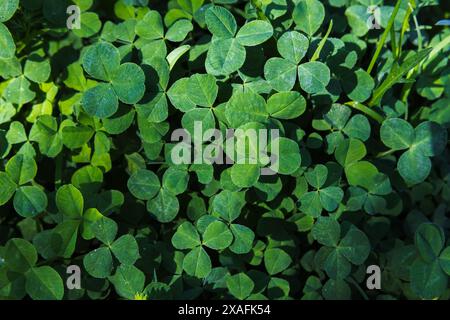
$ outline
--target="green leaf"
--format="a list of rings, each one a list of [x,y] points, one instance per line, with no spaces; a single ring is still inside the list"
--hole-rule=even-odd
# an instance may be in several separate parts
[[[317,62],[310,62],[302,64],[298,67],[298,74],[301,88],[306,92],[312,94],[321,92],[325,90],[327,85],[330,81],[330,71],[328,67],[324,64],[316,61]]]
[[[336,149],[335,154],[336,159],[341,166],[345,167],[360,160],[364,158],[367,152],[364,144],[360,140],[351,138],[344,141],[340,143]]]
[[[414,149],[414,152],[420,152],[426,156],[436,156],[442,153],[447,145],[447,141],[448,137],[447,132],[442,126],[437,123],[430,121],[426,121],[418,125],[415,129],[415,138],[411,148]]]
[[[159,192],[157,196],[149,201],[148,200],[147,207],[147,211],[150,212],[151,216],[161,223],[167,223],[172,221],[177,216],[179,209],[179,204],[178,200],[175,195],[174,195],[169,191],[162,188]]]
[[[106,247],[101,247],[94,250],[85,255],[83,259],[83,265],[86,270],[92,277],[101,279],[106,278],[111,275],[113,268],[113,260],[110,249]]]
[[[32,299],[37,300],[62,300],[64,295],[64,285],[62,280],[59,274],[52,268],[48,266],[39,267],[33,268],[27,272],[26,277],[26,290]]]
[[[17,191],[14,197],[14,207],[17,213],[23,217],[33,217],[46,210],[47,204],[47,197],[45,193],[40,189],[34,186],[21,186]]]
[[[208,108],[196,108],[185,113],[182,119],[182,125],[191,135],[195,136],[195,122],[199,122],[202,126],[202,130],[204,131],[215,128],[215,119],[212,110]]]
[[[250,122],[258,122],[263,123],[267,121],[268,115],[266,109],[266,103],[264,99],[259,95],[255,93],[244,93],[238,92],[233,95],[227,104],[225,114],[228,121],[232,127],[237,128]]]
[[[347,122],[347,123],[343,129],[343,132],[349,136],[351,138],[360,139],[358,140],[364,141],[368,140],[370,136],[371,130],[370,124],[368,120],[364,115],[358,114],[354,116]]]
[[[323,245],[333,247],[337,246],[340,239],[340,235],[341,229],[339,223],[334,219],[330,217],[319,217],[314,225],[312,229],[312,234],[313,238]]]
[[[90,12],[83,12],[80,16],[80,20],[81,28],[79,29],[74,29],[73,31],[76,36],[83,38],[88,38],[98,33],[101,29],[102,25],[101,21],[96,13]]]
[[[8,269],[15,272],[24,273],[35,265],[38,259],[37,253],[35,247],[29,242],[23,239],[17,238],[12,238],[6,243],[5,248],[4,255],[3,255],[6,265]]]
[[[174,83],[171,87],[168,92],[168,96],[171,102],[174,106],[176,108],[183,112],[185,112],[193,109],[196,107],[195,103],[190,100],[190,92],[188,89],[191,85],[191,78],[181,78]],[[204,101],[202,99],[202,104]]]
[[[321,203],[320,198],[319,192],[315,191],[311,192],[308,192],[302,195],[299,199],[300,203],[301,203],[300,210],[310,216],[314,217],[318,217],[321,213],[323,208]]]
[[[272,156],[275,156],[275,161],[272,161],[270,168],[275,172],[285,175],[289,175],[293,173],[298,170],[301,164],[302,160],[298,144],[294,141],[288,138],[280,137],[272,141],[270,145],[271,151]]]
[[[37,167],[36,163],[33,158],[19,154],[11,158],[6,165],[6,172],[12,179],[17,185],[22,185],[33,180],[37,173]]]
[[[430,263],[436,260],[441,252],[445,244],[445,236],[443,230],[438,225],[430,223],[422,223],[417,229],[415,233],[415,245],[421,257],[425,262]]]
[[[189,45],[184,45],[177,48],[172,51],[167,55],[166,59],[169,65],[169,69],[172,70],[176,64],[179,59],[187,52],[191,49],[191,46]]]
[[[316,0],[301,0],[295,7],[292,15],[295,23],[300,30],[306,33],[311,37],[321,26],[325,16],[325,10],[323,5],[320,1]]]
[[[19,4],[19,0],[0,0],[0,22],[9,21],[7,20],[11,19],[14,14],[18,8]]]
[[[67,220],[60,223],[53,229],[51,237],[52,246],[54,246],[56,256],[61,257],[68,259],[72,256],[75,250],[80,222],[79,220]]]
[[[259,164],[245,164],[235,163],[231,168],[231,178],[233,183],[237,186],[241,188],[248,188],[254,186],[257,182],[260,176],[261,170]]]
[[[121,102],[128,104],[134,104],[140,101],[144,95],[145,89],[145,77],[144,73],[141,68],[137,65],[133,63],[124,63],[114,71],[111,80],[112,87]]]
[[[347,18],[350,27],[351,27],[352,31],[356,36],[360,37],[366,35],[369,30],[368,26],[368,22],[371,17],[369,10],[366,6],[356,5],[352,5],[345,10],[345,15]],[[378,17],[374,16],[375,20]]]
[[[213,212],[218,214],[224,219],[228,222],[232,222],[238,218],[241,212],[241,211],[245,204],[245,193],[241,192],[235,192],[227,190],[222,190],[219,194],[215,196],[213,202],[212,201]]]
[[[303,114],[306,108],[306,101],[300,93],[296,92],[281,92],[275,94],[271,96],[267,102],[267,110],[271,117],[285,120],[290,119],[294,119],[298,117]]]
[[[2,49],[0,53],[0,59],[10,59],[14,57],[16,49],[16,47],[12,36],[8,29],[1,21],[5,21],[5,17],[6,13],[2,10],[0,10],[1,14],[0,15],[0,45]],[[0,9],[2,9],[2,7],[0,7]],[[4,0],[1,2],[6,1]]]
[[[109,278],[115,289],[118,294],[122,297],[128,299],[134,299],[135,295],[139,293],[143,292],[145,283],[145,276],[143,272],[137,268],[131,265],[120,265],[117,269],[115,274]]]
[[[210,258],[206,252],[202,247],[196,247],[186,255],[183,261],[183,269],[188,275],[193,276],[199,278],[205,278],[211,271],[211,262]]]
[[[199,106],[206,107],[212,107],[216,99],[218,92],[218,87],[216,83],[216,79],[213,76],[205,74],[195,74],[189,78],[186,95],[187,94],[190,101]]]
[[[424,181],[428,176],[431,170],[432,165],[430,159],[422,154],[416,150],[407,150],[399,159],[397,165],[400,175],[409,183],[413,184],[417,184]]]
[[[335,279],[329,279],[325,284],[322,289],[322,294],[325,299],[330,300],[349,300],[351,297],[351,290],[349,286],[344,280],[339,279],[333,280]]]
[[[64,145],[70,149],[75,149],[80,148],[87,143],[88,143],[93,136],[95,132],[91,127],[85,126],[67,126],[62,129],[62,138]]]
[[[281,249],[276,248],[274,249],[267,249],[264,253],[264,264],[267,271],[270,275],[274,275],[279,273],[287,269],[292,262],[291,258],[286,252]]]
[[[330,278],[336,280],[340,279],[344,279],[350,274],[351,270],[351,265],[347,258],[342,254],[341,250],[335,249],[331,249],[331,250],[326,258],[324,265],[324,269]]]
[[[193,26],[191,22],[186,19],[182,19],[177,21],[172,25],[171,25],[166,34],[165,38],[170,41],[175,42],[180,42],[184,40],[188,34],[190,32],[193,30]]]
[[[237,41],[242,45],[247,46],[255,46],[265,42],[273,35],[273,29],[272,25],[268,22],[260,20],[255,20],[245,24],[238,32],[236,36]]]
[[[339,130],[343,130],[349,120],[351,114],[351,110],[347,106],[338,104],[333,104],[328,112],[324,115],[323,119],[331,126]]]
[[[79,219],[83,216],[84,201],[83,197],[81,193],[77,188],[72,185],[65,185],[58,189],[56,196],[56,205],[59,211],[65,216],[72,219]]]
[[[328,169],[326,166],[319,164],[314,167],[314,169],[310,170],[309,171],[305,173],[305,177],[310,185],[317,189],[321,188],[325,183],[327,179],[328,175]]]
[[[111,44],[107,42],[99,42],[87,48],[82,58],[82,62],[84,70],[92,77],[99,80],[108,81],[112,80],[115,72],[119,67],[120,63],[120,54],[118,49]]]
[[[132,195],[137,198],[143,200],[149,200],[153,198],[159,191],[161,186],[158,178],[154,172],[144,169],[140,169],[133,174],[129,179],[127,183],[128,188]]]
[[[369,255],[371,248],[369,240],[365,234],[361,231],[355,227],[351,227],[350,229],[341,241],[338,248],[340,253],[352,263],[356,265],[360,265],[365,262],[365,261]]]
[[[306,54],[308,50],[309,45],[309,41],[307,37],[300,33],[296,31],[287,31],[278,39],[277,46],[278,51],[282,57],[288,60],[294,64],[298,64]]]
[[[277,91],[288,91],[293,88],[297,78],[297,68],[296,64],[288,60],[276,57],[268,59],[264,67],[264,74],[266,79],[273,89]]]
[[[342,81],[344,90],[349,98],[354,101],[359,102],[363,102],[370,98],[375,85],[375,83],[371,76],[365,70],[359,69],[352,75],[347,75],[349,79],[353,77],[356,79],[352,80],[346,80]]]
[[[211,6],[206,12],[205,19],[208,29],[215,37],[220,38],[227,39],[232,38],[236,34],[237,28],[236,20],[235,19],[231,12],[224,8],[219,6]]]
[[[115,221],[111,219],[106,217],[102,217],[102,218],[94,222],[92,226],[93,233],[94,233],[96,238],[106,245],[111,246],[117,234],[118,229],[118,225]]]
[[[237,224],[231,224],[230,229],[233,235],[234,239],[233,243],[231,244],[230,249],[233,253],[240,254],[244,254],[248,253],[252,249],[255,236],[254,232],[249,228],[245,226]]]
[[[46,82],[50,75],[51,69],[50,62],[47,60],[42,58],[35,54],[32,54],[27,60],[24,67],[24,75],[30,80],[34,82],[41,83]]]
[[[180,225],[175,233],[172,238],[172,243],[175,248],[180,250],[187,249],[192,249],[202,244],[201,243],[200,237],[195,227],[189,222],[185,222]]]
[[[228,75],[238,70],[243,66],[246,59],[246,52],[245,47],[239,44],[237,40],[233,38],[229,38],[225,39],[220,38],[218,39],[213,39],[213,40],[208,51],[207,58],[205,64],[206,69],[208,73],[217,76]]]
[[[409,123],[402,119],[396,118],[391,118],[384,121],[380,129],[380,135],[381,139],[385,145],[394,150],[400,150],[409,148],[412,144],[415,136],[413,127]]]
[[[222,250],[230,246],[233,240],[233,235],[224,222],[216,221],[208,225],[208,226],[203,234],[203,245],[215,250]]]
[[[87,114],[91,116],[95,116],[99,118],[106,118],[110,117],[115,114],[118,109],[118,98],[116,94],[112,85],[104,83],[101,83],[91,88],[84,92],[81,102],[82,107]]]
[[[130,265],[135,263],[139,257],[139,250],[138,245],[134,237],[130,233],[122,236],[113,242],[110,248],[114,255],[119,261],[121,264]]]
[[[21,106],[33,100],[36,96],[35,92],[30,90],[31,83],[24,76],[20,76],[20,77],[12,79],[9,83],[5,90],[3,94],[6,99],[10,102]]]
[[[135,30],[137,35],[143,38],[150,40],[162,39],[164,36],[164,28],[161,16],[157,11],[151,10],[136,24]]]
[[[2,187],[1,189],[0,187],[0,204],[1,206],[5,204],[11,199],[14,194],[17,187],[17,186],[14,182],[9,176],[9,175],[3,172],[0,172],[0,183]]]
[[[359,161],[348,165],[345,169],[345,171],[349,184],[353,186],[360,186],[366,188],[368,191],[373,185],[372,183],[374,175],[375,177],[378,173],[378,170],[374,165],[369,162],[365,161]]]
[[[411,288],[415,294],[419,297],[423,299],[436,299],[443,295],[446,289],[447,289],[448,279],[447,275],[445,274],[437,260],[431,263],[427,263],[419,259],[417,259],[412,265],[410,270],[411,284]]]
[[[441,268],[448,274],[446,275],[450,275],[450,247],[446,247],[442,252],[439,257],[439,261]]]
[[[226,279],[226,284],[229,291],[233,296],[240,300],[243,300],[249,296],[252,292],[254,288],[254,283],[252,279],[246,274],[241,272],[232,276],[230,274]]]

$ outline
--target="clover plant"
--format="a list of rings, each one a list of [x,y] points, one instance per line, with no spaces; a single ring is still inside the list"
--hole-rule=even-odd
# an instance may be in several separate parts
[[[450,46],[449,11],[444,0],[90,0],[0,0],[0,299],[72,300],[83,299],[157,300],[162,299],[450,299],[450,153],[448,131],[450,127]],[[231,132],[253,131],[267,133],[252,140],[244,135],[243,146],[228,144]],[[264,157],[262,162],[228,162],[232,159],[253,160],[252,150]],[[201,162],[199,155],[222,156],[222,162]],[[370,286],[370,277],[379,277],[379,287]],[[180,151],[182,162],[172,156]],[[181,140],[181,132],[192,140]]]

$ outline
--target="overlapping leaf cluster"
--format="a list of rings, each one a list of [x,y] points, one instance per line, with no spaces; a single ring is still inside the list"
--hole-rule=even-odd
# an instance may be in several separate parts
[[[447,1],[436,0],[164,0],[0,0],[0,299],[448,299],[450,291],[450,248],[449,244],[450,174],[448,131],[450,124],[450,30],[434,24],[450,14]],[[262,164],[196,164],[176,165],[171,161],[172,132],[181,127],[192,133],[197,120],[205,129],[279,129],[278,174],[271,176],[261,175]],[[366,269],[372,264],[381,267],[381,290],[368,290]],[[81,268],[81,289],[66,288],[67,267],[75,265]],[[68,6],[77,5],[81,12],[81,28],[70,30],[66,26]]]

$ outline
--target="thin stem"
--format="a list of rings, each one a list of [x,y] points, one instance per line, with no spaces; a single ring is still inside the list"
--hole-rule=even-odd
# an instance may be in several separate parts
[[[391,28],[393,28],[393,23],[394,25],[395,18],[399,10],[402,0],[398,0],[394,8],[394,10],[388,22],[388,23],[387,27],[383,33],[379,43],[374,54],[367,70],[368,73],[370,74],[372,70],[385,43],[388,35],[390,32]]]
[[[384,120],[384,118],[383,116],[372,109],[358,102],[353,101],[345,103],[345,105],[349,106],[355,109],[364,113],[381,124]]]
[[[390,34],[391,38],[391,44],[392,50],[394,57],[395,60],[398,60],[399,56],[397,51],[398,49],[396,41],[396,36],[394,28],[391,28]],[[401,44],[399,44],[399,47],[401,47]]]
[[[396,56],[400,57],[402,52],[402,45],[404,37],[404,35],[407,29],[409,29],[409,23],[410,17],[414,9],[415,5],[415,0],[409,0],[407,12],[406,11],[405,17],[403,21],[401,30],[398,43],[398,55]]]
[[[56,158],[55,178],[55,190],[59,189],[62,183],[62,179],[63,163],[63,153],[60,153]]]
[[[350,283],[354,285],[363,298],[365,300],[369,300],[369,297],[367,295],[357,282],[351,277],[349,277],[348,280]]]
[[[330,20],[329,26],[327,31],[325,35],[322,39],[319,44],[310,61],[316,61],[319,57],[322,50],[330,33],[331,33],[333,26],[333,20]]]
[[[380,153],[375,156],[377,158],[381,158],[391,154],[395,152],[397,150],[392,150],[393,149],[383,152]]]
[[[261,4],[259,1],[260,0],[251,0],[251,3],[254,8],[255,8],[259,19],[261,20],[268,21],[268,19],[264,13],[262,9]]]
[[[413,19],[415,26],[417,34],[418,40],[418,46],[419,50],[421,50],[423,46],[423,41],[422,36],[419,25],[417,18],[413,13]]]

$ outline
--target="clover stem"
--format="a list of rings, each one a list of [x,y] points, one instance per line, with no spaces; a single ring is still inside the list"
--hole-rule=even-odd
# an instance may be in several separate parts
[[[56,158],[55,178],[55,190],[59,189],[61,185],[62,181],[63,161],[62,153],[60,153]]]
[[[319,57],[322,50],[331,32],[333,27],[333,21],[331,18],[328,29],[325,35],[320,42],[310,61],[316,61]]]
[[[355,109],[364,113],[381,124],[384,120],[384,117],[372,109],[358,102],[352,101],[345,103],[345,105],[349,106]]]
[[[389,155],[395,152],[397,150],[392,150],[392,149],[387,151],[379,153],[374,157],[378,158],[381,158],[385,156]]]
[[[357,282],[351,277],[349,277],[348,280],[351,284],[353,284],[358,291],[360,293],[364,300],[369,300],[369,297],[367,295]]]
[[[415,0],[409,0],[408,7],[403,21],[398,43],[398,49],[397,47],[398,52],[397,56],[400,57],[402,52],[402,47],[404,36],[406,32],[409,27],[409,23],[410,17],[413,12],[414,8],[416,7]]]
[[[392,15],[391,15],[386,28],[382,35],[375,52],[369,65],[367,72],[370,74],[373,68],[374,67],[378,57],[386,41],[388,35],[393,27],[394,22],[397,14],[399,10],[402,0],[398,0],[394,8]]]
[[[258,19],[268,21],[268,19],[264,13],[263,11],[260,3],[259,0],[251,0],[251,2],[252,6],[256,9],[258,17]]]

